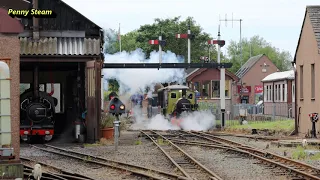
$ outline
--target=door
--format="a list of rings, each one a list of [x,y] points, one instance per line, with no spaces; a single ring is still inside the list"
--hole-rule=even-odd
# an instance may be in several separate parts
[[[242,96],[241,101],[242,104],[248,104],[249,102],[249,96]]]
[[[93,143],[100,139],[100,129],[101,107],[101,63],[97,61],[90,61],[86,63],[86,96],[87,114],[86,119],[87,135],[87,139],[88,143]]]

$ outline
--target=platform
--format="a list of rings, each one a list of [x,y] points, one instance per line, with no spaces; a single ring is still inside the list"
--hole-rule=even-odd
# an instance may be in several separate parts
[[[272,140],[271,145],[276,145],[276,147],[279,143],[281,145],[279,146],[288,147],[293,147],[302,146],[302,143],[303,139],[297,139],[293,140],[291,139],[289,140],[283,140],[273,141]],[[309,145],[320,146],[320,139],[306,139],[308,144]]]

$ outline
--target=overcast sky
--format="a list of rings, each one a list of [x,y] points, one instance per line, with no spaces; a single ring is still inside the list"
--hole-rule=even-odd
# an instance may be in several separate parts
[[[232,13],[234,19],[243,19],[242,24],[242,37],[250,37],[254,35],[260,35],[273,45],[281,50],[287,50],[294,56],[305,11],[306,5],[315,5],[320,4],[320,0],[219,0],[128,0],[62,0],[103,28],[107,28],[118,29],[121,22],[121,34],[124,34],[135,29],[138,29],[141,25],[153,23],[155,18],[165,18],[179,16],[184,19],[188,16],[194,17],[197,22],[203,27],[204,31],[216,38],[219,21],[219,17],[224,19],[226,13],[228,19],[232,19]],[[221,31],[222,39],[226,40],[226,46],[230,39],[239,41],[240,37],[240,29],[239,22],[234,22],[232,28],[232,23],[229,21],[226,27],[224,22],[221,22]]]

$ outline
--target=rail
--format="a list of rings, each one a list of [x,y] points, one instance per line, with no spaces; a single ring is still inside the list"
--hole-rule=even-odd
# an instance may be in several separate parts
[[[274,165],[276,165],[290,171],[303,176],[309,179],[318,179],[320,180],[320,169],[301,162],[286,158],[270,152],[261,150],[256,148],[252,147],[239,143],[219,137],[215,136],[214,135],[202,132],[188,132],[184,131],[185,133],[192,134],[200,138],[202,138],[215,143],[216,144],[201,143],[191,142],[191,143],[202,146],[222,148],[230,148],[236,151],[247,154],[251,156],[256,158]],[[179,142],[180,144],[184,142]],[[316,174],[311,174],[312,172]]]
[[[143,134],[149,138],[166,156],[187,178],[191,179],[196,178],[193,176],[202,176],[200,177],[196,177],[200,179],[204,178],[203,175],[207,178],[212,179],[222,180],[223,179],[207,168],[188,154],[182,149],[167,138],[164,136],[154,131],[149,131],[152,133],[165,140],[168,144],[168,146],[166,146],[166,150],[154,140],[151,136],[146,133],[146,131],[139,131]],[[183,156],[187,159],[189,160],[187,161],[181,161],[181,156],[177,157],[177,153],[175,152],[177,152]],[[200,172],[196,173],[194,168],[190,169],[190,166],[186,166],[192,164],[195,168],[199,168]],[[172,150],[169,146],[173,147]],[[204,171],[207,174],[203,174]],[[174,155],[176,157],[171,157]],[[174,149],[176,150],[174,153]],[[192,170],[191,172],[188,170]],[[192,176],[190,175],[192,172]],[[186,172],[189,171],[190,173]]]
[[[54,150],[50,150],[46,148],[42,148],[32,145],[31,146],[33,147],[43,151],[75,159],[83,161],[85,157],[87,162],[103,166],[112,168],[125,171],[130,172],[133,174],[145,177],[159,180],[166,179],[186,179],[184,177],[162,171],[135,165],[118,161],[116,161],[108,159],[101,157],[91,155],[86,153],[82,153],[50,145],[43,145]],[[56,150],[60,151],[62,152],[57,152]],[[92,159],[90,161],[88,157]]]
[[[55,173],[48,172],[50,173],[60,177],[69,179],[70,180],[94,180],[94,179],[87,176],[82,175],[77,173],[71,173],[63,170],[63,169],[50,165],[46,163],[41,162],[28,158],[24,157],[20,157],[24,166],[28,166],[30,169],[32,167],[30,167],[23,162],[32,162],[37,163],[41,165],[57,171],[60,172],[59,174]]]

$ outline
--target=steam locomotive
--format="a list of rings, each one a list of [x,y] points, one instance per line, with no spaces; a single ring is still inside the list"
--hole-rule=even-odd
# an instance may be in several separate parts
[[[24,92],[20,96],[20,136],[23,141],[30,141],[32,136],[40,136],[45,141],[50,141],[54,135],[55,113],[55,107],[57,106],[58,100],[49,94],[45,92],[38,91],[38,89],[36,93],[33,88],[30,88]]]
[[[181,122],[180,116],[184,113],[188,113],[193,111],[197,111],[198,107],[198,105],[196,101],[195,92],[189,89],[189,87],[181,85],[172,85],[160,89],[159,88],[156,100],[157,98],[157,103],[155,103],[151,101],[149,101],[148,112],[148,117],[150,117],[154,115],[155,114],[161,113],[163,115],[173,123],[179,126],[180,120]],[[152,106],[158,105],[158,109],[159,109],[158,113],[151,112],[157,109],[152,107]]]

